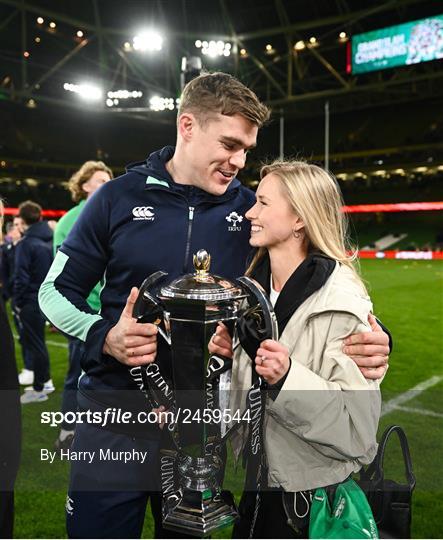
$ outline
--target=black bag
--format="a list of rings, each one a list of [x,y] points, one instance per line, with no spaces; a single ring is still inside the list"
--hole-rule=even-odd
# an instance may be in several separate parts
[[[366,494],[379,530],[380,538],[411,538],[411,514],[412,494],[416,481],[412,469],[412,464],[406,434],[400,426],[392,425],[386,429],[381,438],[377,454],[374,460],[367,468],[360,471],[360,478],[358,483]],[[407,483],[401,484],[384,478],[383,462],[387,444],[390,436],[396,432],[400,440],[402,452],[404,460]]]

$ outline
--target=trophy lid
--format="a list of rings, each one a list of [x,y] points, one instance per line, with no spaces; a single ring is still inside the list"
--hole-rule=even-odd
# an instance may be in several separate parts
[[[225,278],[215,275],[209,273],[211,257],[206,250],[201,249],[194,255],[193,260],[195,273],[187,274],[176,279],[166,286],[162,288],[160,293],[162,297],[169,298],[174,298],[211,301],[227,300],[245,297],[242,288]]]

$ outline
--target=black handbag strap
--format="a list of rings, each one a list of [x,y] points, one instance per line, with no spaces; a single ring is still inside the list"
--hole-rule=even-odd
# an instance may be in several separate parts
[[[408,483],[411,490],[414,489],[416,481],[412,468],[412,462],[408,443],[406,435],[403,429],[397,425],[391,425],[386,429],[381,438],[376,456],[374,460],[365,471],[361,470],[361,480],[369,480],[371,479],[376,483],[384,478],[384,472],[383,467],[384,457],[388,441],[391,435],[396,432],[399,438],[405,466],[405,472]]]

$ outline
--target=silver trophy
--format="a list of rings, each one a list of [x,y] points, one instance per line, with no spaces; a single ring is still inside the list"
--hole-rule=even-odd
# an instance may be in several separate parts
[[[258,330],[261,339],[277,339],[277,325],[272,306],[260,285],[248,277],[238,278],[237,283],[209,273],[211,256],[202,249],[194,257],[195,273],[184,275],[165,285],[167,273],[159,271],[144,280],[132,315],[141,322],[153,322],[158,325],[159,333],[170,347],[172,355],[172,381],[165,380],[160,365],[155,362],[145,367],[130,370],[152,407],[165,406],[173,419],[167,427],[171,435],[172,447],[161,452],[161,476],[163,500],[163,524],[165,528],[201,537],[233,523],[238,514],[232,493],[222,490],[224,470],[224,441],[242,420],[241,411],[226,413],[229,401],[228,392],[232,360],[210,354],[207,346],[220,320],[235,338],[235,328],[239,320],[252,322]]]

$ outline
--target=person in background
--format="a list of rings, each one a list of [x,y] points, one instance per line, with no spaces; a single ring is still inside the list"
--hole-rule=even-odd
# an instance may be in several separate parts
[[[2,267],[3,295],[4,301],[10,300],[12,306],[14,305],[13,294],[13,290],[15,263],[15,253],[17,244],[23,238],[24,225],[23,221],[19,216],[15,216],[8,232],[8,237],[9,241],[4,243],[1,247],[2,249]],[[13,318],[19,338],[24,366],[18,376],[20,385],[32,385],[34,381],[33,361],[31,352],[24,346],[22,338],[22,324],[13,309]]]
[[[105,183],[113,178],[113,172],[101,161],[87,161],[72,176],[69,182],[69,188],[71,192],[72,200],[78,204],[66,213],[58,222],[55,228],[53,242],[54,256],[62,244],[85,206],[87,200]],[[84,349],[84,343],[77,338],[68,336],[69,343],[68,370],[65,378],[61,409],[62,413],[77,410],[77,390],[78,380],[81,373],[81,359]],[[59,436],[55,442],[55,446],[57,450],[70,448],[74,434],[74,425],[63,422]],[[100,294],[101,284],[98,282],[87,298],[87,303],[96,314],[100,309]]]
[[[21,397],[21,404],[44,401],[48,399],[47,394],[55,390],[50,375],[50,364],[48,351],[45,342],[45,320],[39,308],[38,301],[38,291],[47,274],[53,260],[52,249],[52,231],[46,222],[41,219],[42,209],[40,205],[32,201],[25,201],[19,205],[19,216],[24,222],[24,233],[23,238],[16,246],[14,263],[15,267],[13,286],[13,309],[22,328],[21,336],[23,347],[27,349],[32,356],[34,371],[34,378],[33,385],[25,388],[25,392]]]
[[[20,460],[21,440],[21,421],[20,396],[13,338],[2,297],[0,296],[0,409],[0,526],[0,538],[13,538],[14,512],[14,486]],[[0,198],[0,244],[2,236],[3,216],[3,203]]]

